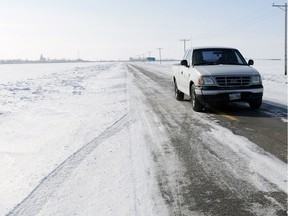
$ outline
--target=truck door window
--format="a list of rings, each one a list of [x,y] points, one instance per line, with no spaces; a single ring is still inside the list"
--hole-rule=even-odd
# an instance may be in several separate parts
[[[191,49],[188,53],[187,57],[188,65],[190,66],[192,58],[192,52]]]
[[[189,52],[187,50],[184,54],[183,60],[187,60],[187,57]]]

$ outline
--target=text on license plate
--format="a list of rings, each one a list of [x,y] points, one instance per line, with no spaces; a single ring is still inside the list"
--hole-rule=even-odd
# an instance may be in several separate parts
[[[232,93],[234,94],[229,94],[229,97],[230,101],[241,99],[241,93]]]

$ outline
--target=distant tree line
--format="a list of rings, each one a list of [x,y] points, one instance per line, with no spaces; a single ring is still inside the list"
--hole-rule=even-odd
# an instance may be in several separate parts
[[[39,59],[40,60],[28,60],[18,59],[4,60],[0,60],[0,64],[25,64],[42,63],[65,63],[82,62],[88,62],[90,61],[79,59],[81,58],[70,60],[72,59],[64,59],[66,58],[58,59],[54,59],[44,58],[42,54]]]
[[[160,61],[154,57],[149,57],[139,58],[141,57],[137,58],[130,57],[129,60],[130,61],[142,61],[144,62],[147,61],[149,62]],[[161,61],[177,61],[174,59],[164,59]]]
[[[82,62],[88,62],[90,61],[79,59],[72,60],[68,59],[47,59],[46,61],[34,60],[27,60],[17,59],[13,59],[11,60],[0,60],[0,64],[24,64],[41,63],[65,63]]]

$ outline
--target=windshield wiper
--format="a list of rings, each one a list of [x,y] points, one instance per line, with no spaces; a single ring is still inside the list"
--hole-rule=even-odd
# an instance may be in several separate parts
[[[223,65],[245,65],[247,64],[239,63],[224,63],[226,62],[222,63],[224,62],[218,64]]]
[[[220,65],[216,62],[204,62],[200,63],[197,63],[192,66],[196,66],[209,65]]]

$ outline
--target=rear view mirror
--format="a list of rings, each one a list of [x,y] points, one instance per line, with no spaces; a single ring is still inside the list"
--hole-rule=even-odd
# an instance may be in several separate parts
[[[182,60],[180,63],[180,65],[188,67],[188,63],[187,60]]]
[[[250,59],[248,62],[248,65],[254,65],[254,61]]]

